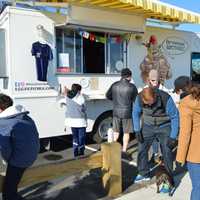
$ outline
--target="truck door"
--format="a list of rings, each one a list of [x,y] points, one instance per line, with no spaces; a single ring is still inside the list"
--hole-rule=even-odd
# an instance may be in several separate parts
[[[7,78],[7,72],[6,57],[6,33],[4,29],[0,29],[0,88],[7,89],[6,83],[5,85]]]

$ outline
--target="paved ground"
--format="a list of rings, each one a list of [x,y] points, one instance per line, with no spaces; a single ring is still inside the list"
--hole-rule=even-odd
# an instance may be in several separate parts
[[[106,193],[102,186],[101,173],[100,168],[95,170],[85,171],[81,173],[46,182],[38,184],[25,188],[21,189],[21,194],[29,200],[67,200],[65,199],[74,200],[111,200],[106,195]],[[131,153],[133,158],[133,162],[129,162],[128,160],[122,160],[123,187],[123,194],[116,200],[122,200],[129,199],[133,200],[148,198],[148,200],[159,200],[168,199],[166,195],[160,195],[156,194],[156,189],[154,184],[155,180],[153,178],[150,182],[139,184],[133,184],[137,171],[134,165],[136,161],[137,146],[133,140],[130,144],[129,152]],[[69,137],[67,141],[64,141],[65,150],[57,152],[51,152],[53,151],[42,153],[40,154],[37,161],[34,165],[51,162],[57,160],[68,159],[72,158],[71,138]],[[177,174],[176,179],[177,185],[181,184],[176,191],[173,197],[169,199],[174,200],[189,200],[188,193],[182,191],[190,190],[190,184],[188,176],[186,176],[182,179],[184,175],[183,171],[177,170]],[[94,144],[89,144],[87,149],[86,154],[91,154],[100,147]],[[183,180],[183,185],[181,182],[181,180]]]
[[[188,200],[190,199],[191,185],[191,184],[188,173],[186,173],[184,177],[181,180],[180,184],[177,188],[172,197],[170,197],[166,194],[157,194],[156,192],[156,188],[155,184],[151,185],[150,185],[147,187],[142,188],[138,190],[124,195],[116,199],[117,200],[139,200],[143,199],[154,200]]]

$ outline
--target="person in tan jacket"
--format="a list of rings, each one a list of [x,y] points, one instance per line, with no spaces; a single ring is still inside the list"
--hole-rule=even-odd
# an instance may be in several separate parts
[[[194,83],[192,83],[192,85],[190,89],[190,95],[186,96],[185,98],[181,100],[179,107],[180,117],[180,130],[178,144],[177,155],[176,160],[183,165],[186,163],[188,169],[192,184],[192,187],[191,200],[200,200],[200,84]]]

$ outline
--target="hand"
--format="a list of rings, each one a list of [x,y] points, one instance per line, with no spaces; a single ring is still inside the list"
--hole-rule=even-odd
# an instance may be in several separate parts
[[[170,137],[169,137],[167,142],[167,146],[172,150],[173,149],[177,146],[177,140]]]
[[[176,161],[176,166],[179,168],[181,168],[185,166],[185,162],[182,162]]]
[[[63,95],[65,95],[66,96],[69,90],[66,86],[64,86]]]
[[[136,138],[139,143],[143,143],[144,141],[144,139],[142,133],[140,131],[135,133]]]

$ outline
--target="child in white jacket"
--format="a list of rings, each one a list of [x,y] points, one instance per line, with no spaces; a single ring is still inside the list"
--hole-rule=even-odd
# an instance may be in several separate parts
[[[77,84],[73,84],[71,88],[71,90],[66,91],[66,105],[65,122],[65,126],[70,127],[71,127],[73,138],[73,145],[74,157],[81,156],[79,155],[84,155],[85,146],[86,134],[87,121],[86,116],[86,111],[85,100],[82,94],[81,93],[81,85]]]

